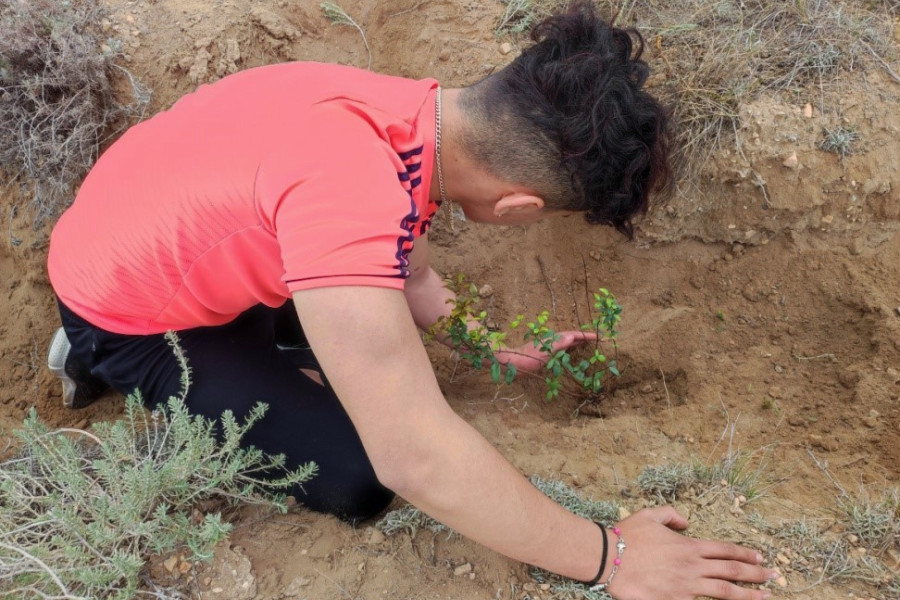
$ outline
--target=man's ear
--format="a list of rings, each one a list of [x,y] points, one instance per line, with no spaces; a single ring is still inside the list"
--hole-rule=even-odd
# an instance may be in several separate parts
[[[494,207],[494,214],[498,216],[513,212],[527,212],[538,211],[544,208],[544,203],[543,199],[535,195],[521,192],[512,192],[501,197],[496,203]]]

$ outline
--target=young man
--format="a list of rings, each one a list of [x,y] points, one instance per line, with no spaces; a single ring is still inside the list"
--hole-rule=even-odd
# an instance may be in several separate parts
[[[163,335],[177,329],[194,379],[186,400],[189,410],[213,419],[229,408],[239,417],[260,400],[271,408],[245,441],[267,452],[286,454],[289,468],[313,459],[320,473],[295,494],[306,506],[354,521],[382,511],[396,493],[457,531],[508,556],[605,589],[621,599],[677,599],[709,596],[731,600],[761,600],[766,594],[731,582],[762,582],[774,576],[756,552],[726,543],[691,540],[671,531],[688,525],[671,507],[642,511],[607,530],[569,513],[542,495],[446,404],[416,328],[427,328],[448,312],[449,293],[428,263],[427,230],[438,207],[455,201],[473,222],[524,225],[560,211],[583,210],[589,219],[631,234],[631,216],[646,209],[649,192],[668,184],[666,113],[642,88],[648,71],[628,32],[607,26],[584,4],[537,27],[533,45],[505,69],[468,89],[442,90],[434,80],[410,81],[331,65],[283,64],[241,72],[183,98],[171,109],[130,130],[102,156],[52,234],[49,268],[64,326],[51,345],[51,364],[63,378],[69,404],[85,404],[107,383],[125,394],[139,389],[150,406],[180,392],[180,369]],[[505,351],[501,359],[523,369],[541,368],[533,347]],[[297,367],[317,367],[311,353],[298,350],[307,339],[328,381],[323,386]],[[557,346],[576,344],[579,334],[566,332]]]

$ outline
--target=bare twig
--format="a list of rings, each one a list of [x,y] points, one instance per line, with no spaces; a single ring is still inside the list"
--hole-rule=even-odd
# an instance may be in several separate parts
[[[551,309],[554,313],[556,309],[556,301],[554,292],[551,286],[546,267],[542,257],[539,255],[536,257],[546,286],[549,292],[551,301]]]
[[[372,66],[372,54],[364,31],[360,25],[341,7],[331,2],[322,2],[320,6],[326,16],[333,24],[350,26],[355,28],[360,34],[364,43],[368,56],[367,70],[371,70]]]
[[[837,360],[835,355],[831,353],[826,353],[820,355],[805,357],[807,356],[793,355],[793,357],[799,361],[810,361],[822,359],[827,359],[833,362]]]

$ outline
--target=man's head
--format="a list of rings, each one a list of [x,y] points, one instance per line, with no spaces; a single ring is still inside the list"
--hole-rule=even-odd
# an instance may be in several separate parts
[[[598,18],[589,4],[577,3],[566,13],[549,18],[532,30],[534,44],[503,69],[460,93],[459,106],[465,121],[461,142],[467,155],[494,177],[526,186],[542,198],[547,208],[584,211],[589,222],[608,224],[631,237],[633,230],[630,218],[647,210],[649,193],[666,189],[670,184],[668,116],[666,110],[642,88],[650,70],[640,58],[644,43],[637,31],[614,28]]]

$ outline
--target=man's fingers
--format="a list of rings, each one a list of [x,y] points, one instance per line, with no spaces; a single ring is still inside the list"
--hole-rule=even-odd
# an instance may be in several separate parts
[[[563,349],[576,344],[597,340],[597,335],[591,332],[573,331],[565,331],[559,333],[560,336],[554,345],[559,349]]]
[[[758,565],[763,561],[760,552],[734,544],[723,542],[705,540],[699,542],[700,552],[701,556],[708,559],[714,559],[736,561],[752,565]]]
[[[711,578],[734,582],[757,583],[762,583],[778,577],[779,573],[775,570],[736,560],[707,560],[704,565],[705,570],[704,575]]]
[[[678,530],[685,530],[688,526],[688,521],[671,506],[663,506],[640,511],[645,513],[653,520],[671,529]]]
[[[712,579],[704,579],[701,583],[697,595],[700,596],[724,600],[764,600],[771,597],[771,591],[742,587],[728,581]]]

